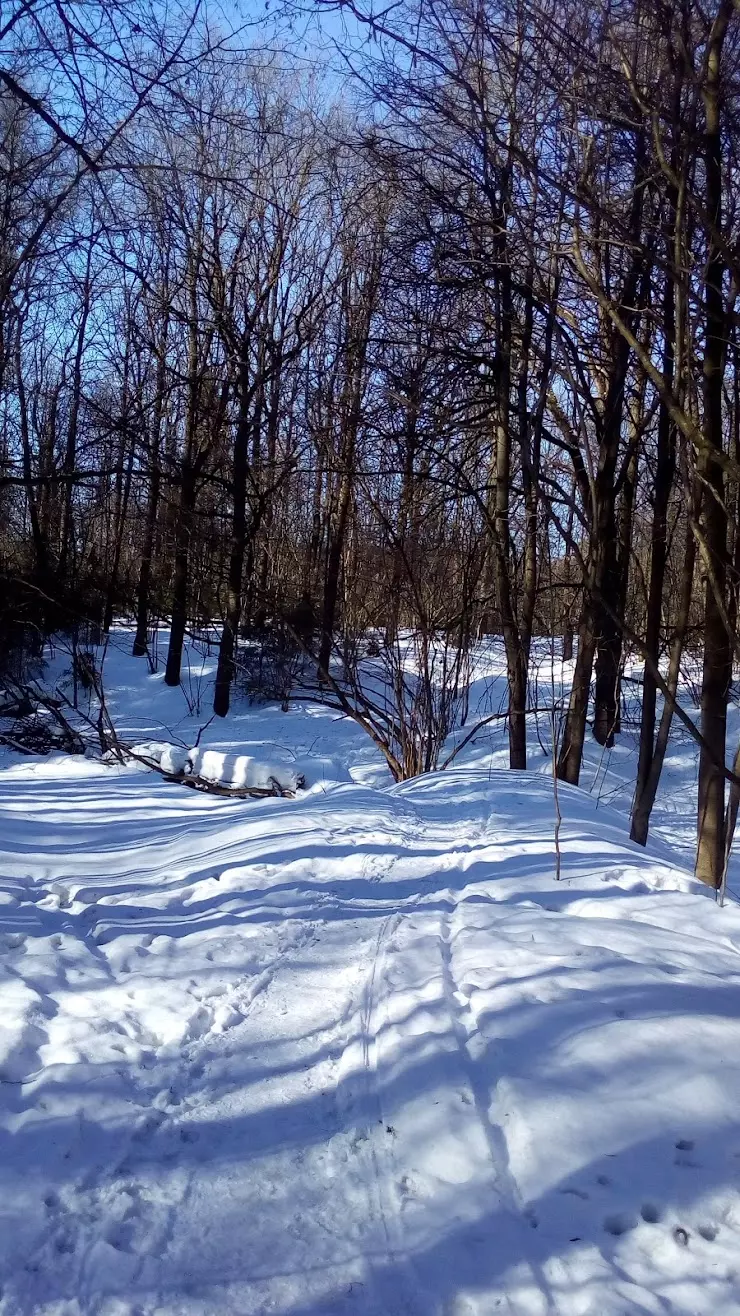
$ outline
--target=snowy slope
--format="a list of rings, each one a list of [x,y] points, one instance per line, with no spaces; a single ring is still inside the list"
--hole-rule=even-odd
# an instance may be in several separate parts
[[[552,788],[546,777],[464,767],[396,787],[361,761],[358,744],[316,710],[282,720],[282,739],[307,760],[310,722],[323,781],[293,800],[225,800],[196,794],[137,768],[106,767],[83,759],[3,760],[0,777],[0,1307],[1,1316],[186,1316],[228,1314],[482,1316],[624,1316],[632,1312],[727,1316],[740,1312],[740,908],[718,909],[681,865],[628,844],[623,817],[579,792],[561,788],[563,879],[554,881]],[[251,709],[226,726],[241,747],[269,734]],[[159,734],[160,704],[146,712],[142,697],[131,723],[144,734]]]

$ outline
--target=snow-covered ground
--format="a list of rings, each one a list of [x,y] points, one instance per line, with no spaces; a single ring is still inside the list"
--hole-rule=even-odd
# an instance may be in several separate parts
[[[295,799],[222,799],[187,790],[136,765],[104,765],[82,758],[25,759],[6,753],[0,765],[0,1313],[4,1316],[250,1316],[267,1312],[296,1316],[628,1316],[736,1316],[740,1311],[740,906],[721,909],[690,878],[693,750],[677,740],[658,809],[656,839],[646,852],[628,843],[625,800],[635,748],[629,732],[606,762],[590,748],[584,792],[562,788],[562,880],[555,881],[553,794],[548,762],[533,731],[533,771],[506,772],[501,732],[484,733],[455,769],[394,787],[366,736],[328,711],[311,705],[286,713],[245,703],[201,736],[205,751],[281,764],[309,781]],[[105,664],[109,706],[122,736],[192,746],[206,712],[213,660],[202,665],[202,714],[125,653],[131,638],[120,632]]]

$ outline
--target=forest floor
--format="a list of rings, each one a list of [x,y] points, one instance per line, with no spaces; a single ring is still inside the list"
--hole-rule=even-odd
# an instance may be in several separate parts
[[[4,1316],[351,1316],[628,1316],[736,1316],[740,1311],[740,905],[721,908],[692,879],[690,850],[697,756],[681,732],[674,741],[648,850],[629,843],[627,813],[636,756],[630,721],[612,755],[590,746],[581,790],[560,787],[562,876],[555,878],[553,790],[549,762],[532,725],[532,772],[509,773],[501,729],[484,732],[453,769],[395,787],[367,736],[326,709],[306,704],[288,713],[245,703],[202,737],[215,751],[268,757],[305,771],[309,787],[294,799],[223,799],[187,790],[144,769],[58,755],[34,760],[4,751],[0,764],[0,1312]],[[127,654],[131,636],[120,630],[105,663],[111,713],[123,737],[193,742],[203,715]],[[190,656],[190,704],[206,703],[215,663]],[[495,702],[502,692],[481,677],[479,696]]]

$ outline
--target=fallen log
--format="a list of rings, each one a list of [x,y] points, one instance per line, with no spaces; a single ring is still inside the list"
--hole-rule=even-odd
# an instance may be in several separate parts
[[[166,773],[159,771],[165,781],[183,785],[207,793],[229,798],[295,798],[295,793],[285,789],[272,777],[272,787],[237,787],[225,785],[219,782],[215,782],[191,773]]]

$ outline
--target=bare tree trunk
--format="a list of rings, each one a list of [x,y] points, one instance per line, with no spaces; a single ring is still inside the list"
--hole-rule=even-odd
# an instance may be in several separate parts
[[[392,564],[385,637],[387,647],[395,643],[398,632],[401,597],[401,587],[404,575],[407,547],[407,539],[414,495],[415,458],[418,440],[417,431],[419,408],[418,388],[415,381],[406,400],[405,428],[403,452],[403,470],[398,505],[398,512],[392,548]]]
[[[647,608],[645,643],[652,659],[657,665],[660,655],[660,636],[668,547],[668,509],[675,471],[676,436],[674,427],[665,404],[661,401],[658,421],[657,448],[653,512],[651,528],[651,553]],[[643,678],[639,753],[631,831],[632,839],[644,845],[647,839],[649,819],[655,792],[650,800],[647,792],[648,782],[653,770],[655,751],[654,741],[657,697],[657,686],[653,675],[646,663]],[[669,273],[665,278],[663,308],[663,371],[670,388],[673,381],[674,339],[675,331],[675,285]],[[685,614],[684,629],[688,622],[688,607],[693,580],[694,538],[689,527],[687,549],[691,554],[691,563],[684,562],[684,575],[690,564],[689,591]]]
[[[197,492],[196,447],[197,434],[200,417],[200,395],[196,269],[190,269],[187,379],[187,407],[184,455],[181,470],[180,497],[175,530],[175,545],[171,627],[165,673],[165,684],[176,687],[180,684],[182,656],[187,620],[187,609],[190,566],[190,552]]]
[[[587,714],[596,642],[594,626],[593,605],[586,591],[578,637],[578,647],[571,691],[557,767],[558,776],[568,783],[577,785],[579,780],[585,737]]]
[[[32,448],[29,425],[29,410],[24,379],[24,368],[21,349],[23,321],[19,316],[17,327],[16,359],[17,382],[23,471],[26,499],[30,523],[35,563],[35,573],[42,582],[47,583],[49,572],[49,554],[47,538],[43,530],[39,514],[36,487],[34,481]]]
[[[72,536],[72,520],[73,498],[80,407],[82,396],[82,368],[87,326],[91,310],[91,271],[93,244],[91,239],[88,246],[83,298],[76,340],[72,379],[72,390],[70,399],[63,467],[64,489],[59,544],[58,574],[60,581],[64,582],[66,576],[68,555]]]
[[[213,709],[216,715],[223,717],[228,714],[230,703],[230,692],[234,674],[234,657],[242,611],[243,593],[242,587],[248,527],[247,506],[247,489],[250,441],[257,438],[253,431],[260,425],[259,415],[254,416],[252,405],[254,390],[250,387],[248,357],[248,344],[244,343],[239,376],[239,411],[233,451],[231,544],[227,583],[227,603],[219,650]],[[255,525],[253,517],[249,525],[250,539],[254,537]]]
[[[724,261],[715,234],[722,224],[722,162],[720,88],[720,64],[725,35],[733,7],[732,0],[722,0],[708,40],[705,86],[703,90],[705,117],[705,203],[710,225],[705,292],[706,341],[703,368],[704,437],[707,445],[699,458],[698,469],[705,490],[702,529],[708,560],[705,565],[704,658],[701,697],[701,725],[704,738],[699,765],[697,877],[716,889],[721,885],[724,856],[725,783],[722,769],[725,763],[727,703],[732,674],[732,646],[723,615],[726,601],[727,565],[727,518],[723,470],[712,454],[724,451],[722,430],[724,346],[726,327],[723,287]]]
[[[502,215],[499,249],[497,300],[497,317],[498,377],[496,395],[495,484],[493,526],[493,549],[497,598],[507,663],[510,767],[514,769],[527,769],[526,735],[526,710],[528,662],[513,602],[510,544],[511,441],[510,408],[512,357],[513,311],[511,276],[504,226],[505,219]],[[502,190],[508,194],[510,179],[509,174]]]
[[[666,753],[673,716],[673,705],[665,700],[654,746],[650,743],[651,757],[644,771],[644,780],[638,780],[633,808],[631,828],[631,838],[640,844],[646,844],[651,813],[654,805]],[[680,597],[671,646],[666,683],[671,693],[675,696],[678,686],[680,667],[689,622],[694,583],[696,552],[695,538],[689,521],[687,529],[682,571]]]
[[[153,435],[150,453],[150,461],[151,465],[144,534],[142,548],[137,593],[137,620],[136,631],[132,650],[133,656],[143,656],[147,654],[148,644],[148,629],[150,610],[150,599],[151,577],[160,500],[161,484],[161,477],[159,447],[157,440]]]
[[[353,451],[345,458],[349,464],[341,475],[335,516],[330,524],[324,585],[323,604],[321,618],[321,635],[318,661],[319,675],[328,673],[337,609],[341,564],[353,490]]]
[[[328,672],[337,614],[341,565],[354,489],[356,453],[361,417],[370,329],[377,295],[382,255],[380,244],[376,238],[377,245],[370,254],[365,284],[355,295],[357,301],[353,302],[351,283],[352,275],[349,271],[342,282],[346,329],[344,381],[339,409],[338,422],[341,427],[339,484],[334,512],[329,514],[327,528],[327,549],[318,661],[319,679],[324,680]],[[331,491],[331,475],[328,482]]]
[[[117,481],[117,489],[116,510],[114,520],[115,535],[114,539],[113,556],[109,571],[103,618],[103,631],[105,635],[109,633],[113,620],[116,597],[119,580],[120,563],[126,526],[126,521],[131,488],[134,457],[134,448],[132,443],[129,450],[124,476],[123,470]],[[121,440],[120,453],[120,464],[122,468],[124,460],[125,430]]]
[[[182,467],[180,490],[180,498],[175,533],[175,544],[171,626],[164,682],[169,686],[178,686],[180,682],[182,655],[187,624],[187,607],[189,576],[189,556],[196,500],[196,476],[191,464],[187,461]]]

